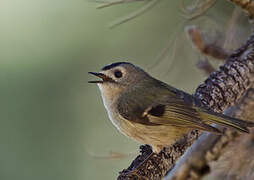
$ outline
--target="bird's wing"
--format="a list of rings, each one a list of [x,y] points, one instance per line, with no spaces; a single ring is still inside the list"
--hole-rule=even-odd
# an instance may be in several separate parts
[[[181,127],[185,128],[196,129],[207,131],[215,133],[221,133],[218,129],[208,124],[204,121],[201,118],[199,113],[195,107],[188,103],[187,103],[182,99],[178,97],[170,97],[170,100],[167,100],[150,106],[144,111],[143,116],[147,117],[148,121],[152,123],[160,125],[169,125]]]
[[[196,109],[192,104],[192,98],[189,94],[183,94],[182,98],[181,96],[169,94],[166,96],[158,98],[150,94],[149,96],[140,98],[140,96],[136,96],[135,98],[130,98],[134,96],[129,96],[127,95],[123,97],[129,97],[124,99],[123,98],[119,100],[118,106],[118,110],[121,116],[130,121],[143,124],[152,126],[165,125],[169,125],[178,127],[194,129],[198,129],[215,133],[221,133],[219,130],[205,123],[200,117],[199,113]]]

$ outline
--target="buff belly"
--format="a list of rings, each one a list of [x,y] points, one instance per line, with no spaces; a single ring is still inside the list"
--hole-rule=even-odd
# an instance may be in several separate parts
[[[158,153],[163,149],[161,148],[168,146],[172,144],[181,137],[188,132],[188,129],[185,129],[174,126],[166,125],[150,126],[137,123],[122,119],[121,123],[120,123],[118,128],[122,133],[131,138],[143,144],[148,144],[152,146],[154,151]]]

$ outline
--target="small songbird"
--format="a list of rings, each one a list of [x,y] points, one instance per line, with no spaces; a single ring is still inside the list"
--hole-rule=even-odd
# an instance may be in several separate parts
[[[151,145],[154,152],[159,153],[163,148],[172,144],[192,129],[196,129],[218,134],[222,133],[220,130],[210,125],[213,123],[226,127],[232,128],[242,132],[249,132],[247,128],[248,127],[254,126],[254,123],[230,117],[222,114],[216,113],[207,108],[201,107],[201,104],[199,100],[193,96],[175,88],[154,78],[140,68],[128,62],[118,62],[106,66],[102,68],[101,72],[97,73],[93,72],[88,72],[102,79],[95,81],[89,81],[89,83],[95,83],[99,86],[104,104],[110,119],[119,131],[139,142]]]

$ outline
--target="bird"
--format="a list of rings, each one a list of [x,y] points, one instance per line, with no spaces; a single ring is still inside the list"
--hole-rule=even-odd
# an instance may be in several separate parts
[[[198,130],[205,131],[219,135],[223,134],[223,132],[211,124],[216,124],[228,128],[234,129],[238,131],[247,133],[249,132],[248,127],[253,127],[254,123],[238,119],[214,112],[208,107],[204,107],[199,99],[194,96],[167,84],[151,76],[141,68],[129,62],[116,62],[103,67],[100,72],[89,72],[89,74],[96,76],[101,79],[88,82],[97,84],[100,90],[104,105],[107,111],[109,118],[117,129],[126,136],[144,144],[148,144],[152,146],[153,152],[158,153],[165,147],[170,146],[190,131],[194,129]]]

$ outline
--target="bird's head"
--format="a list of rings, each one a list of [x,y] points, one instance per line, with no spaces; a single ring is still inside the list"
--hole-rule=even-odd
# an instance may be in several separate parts
[[[151,78],[147,73],[140,68],[128,62],[117,62],[106,66],[102,68],[100,72],[88,72],[91,74],[96,76],[100,78],[100,80],[93,81],[89,81],[89,83],[96,83],[99,87],[101,91],[104,96],[109,96],[113,97],[114,96],[118,96],[119,94],[124,92],[130,88],[134,87],[141,82],[148,80]]]

